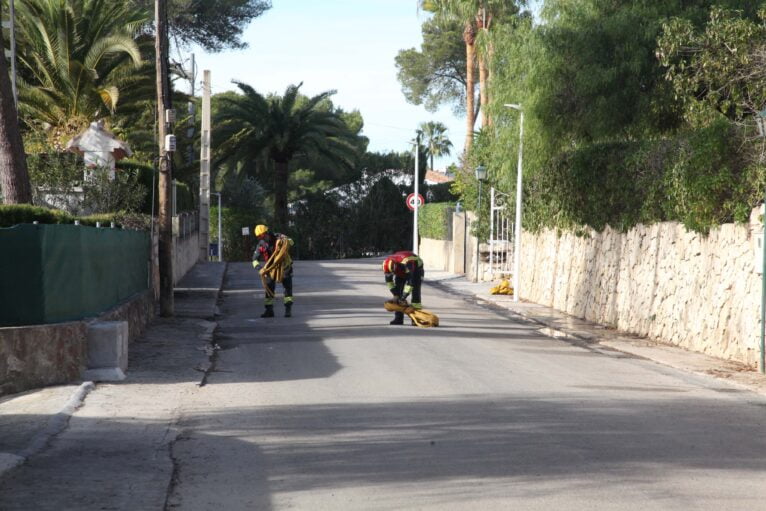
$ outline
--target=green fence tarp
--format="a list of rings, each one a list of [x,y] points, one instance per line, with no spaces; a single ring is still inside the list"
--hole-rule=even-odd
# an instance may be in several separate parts
[[[95,316],[111,308],[135,294],[148,289],[150,238],[147,232],[68,225],[38,225],[25,224],[0,230],[0,326],[15,326],[61,322]]]

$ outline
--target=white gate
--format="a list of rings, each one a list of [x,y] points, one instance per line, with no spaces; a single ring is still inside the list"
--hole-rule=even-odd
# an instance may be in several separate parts
[[[510,196],[491,187],[490,231],[488,243],[489,247],[489,269],[490,277],[503,276],[510,278],[513,258],[514,227],[508,207]]]

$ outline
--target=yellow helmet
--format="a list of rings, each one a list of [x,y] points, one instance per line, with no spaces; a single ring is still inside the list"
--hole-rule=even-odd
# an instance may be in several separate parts
[[[255,228],[254,232],[256,237],[258,237],[264,234],[268,231],[268,227],[266,225],[260,224],[255,227]]]

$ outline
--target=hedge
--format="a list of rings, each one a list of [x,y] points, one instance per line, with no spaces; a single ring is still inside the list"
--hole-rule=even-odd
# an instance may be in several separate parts
[[[418,225],[420,236],[427,238],[441,240],[446,240],[451,239],[451,214],[455,207],[455,203],[451,202],[443,202],[439,203],[432,203],[426,204],[418,210]]]
[[[149,216],[139,214],[122,212],[108,213],[77,217],[63,211],[25,204],[13,204],[11,205],[0,205],[0,228],[9,227],[20,224],[37,222],[41,224],[72,224],[77,220],[83,225],[94,226],[99,223],[103,226],[109,226],[112,222],[121,227],[133,229],[149,230],[151,220]]]

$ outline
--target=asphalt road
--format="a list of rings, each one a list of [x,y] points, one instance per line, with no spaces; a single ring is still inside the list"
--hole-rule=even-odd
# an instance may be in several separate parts
[[[401,510],[405,509],[626,510],[735,510],[766,509],[766,399],[712,379],[688,375],[618,352],[576,345],[542,336],[533,326],[438,291],[425,280],[423,303],[442,318],[439,329],[387,325],[392,316],[381,307],[388,296],[377,261],[298,262],[296,266],[294,318],[283,318],[280,302],[274,319],[261,319],[260,281],[248,264],[231,264],[225,283],[214,363],[199,391],[179,402],[179,436],[172,445],[174,472],[166,508],[188,510]]]

